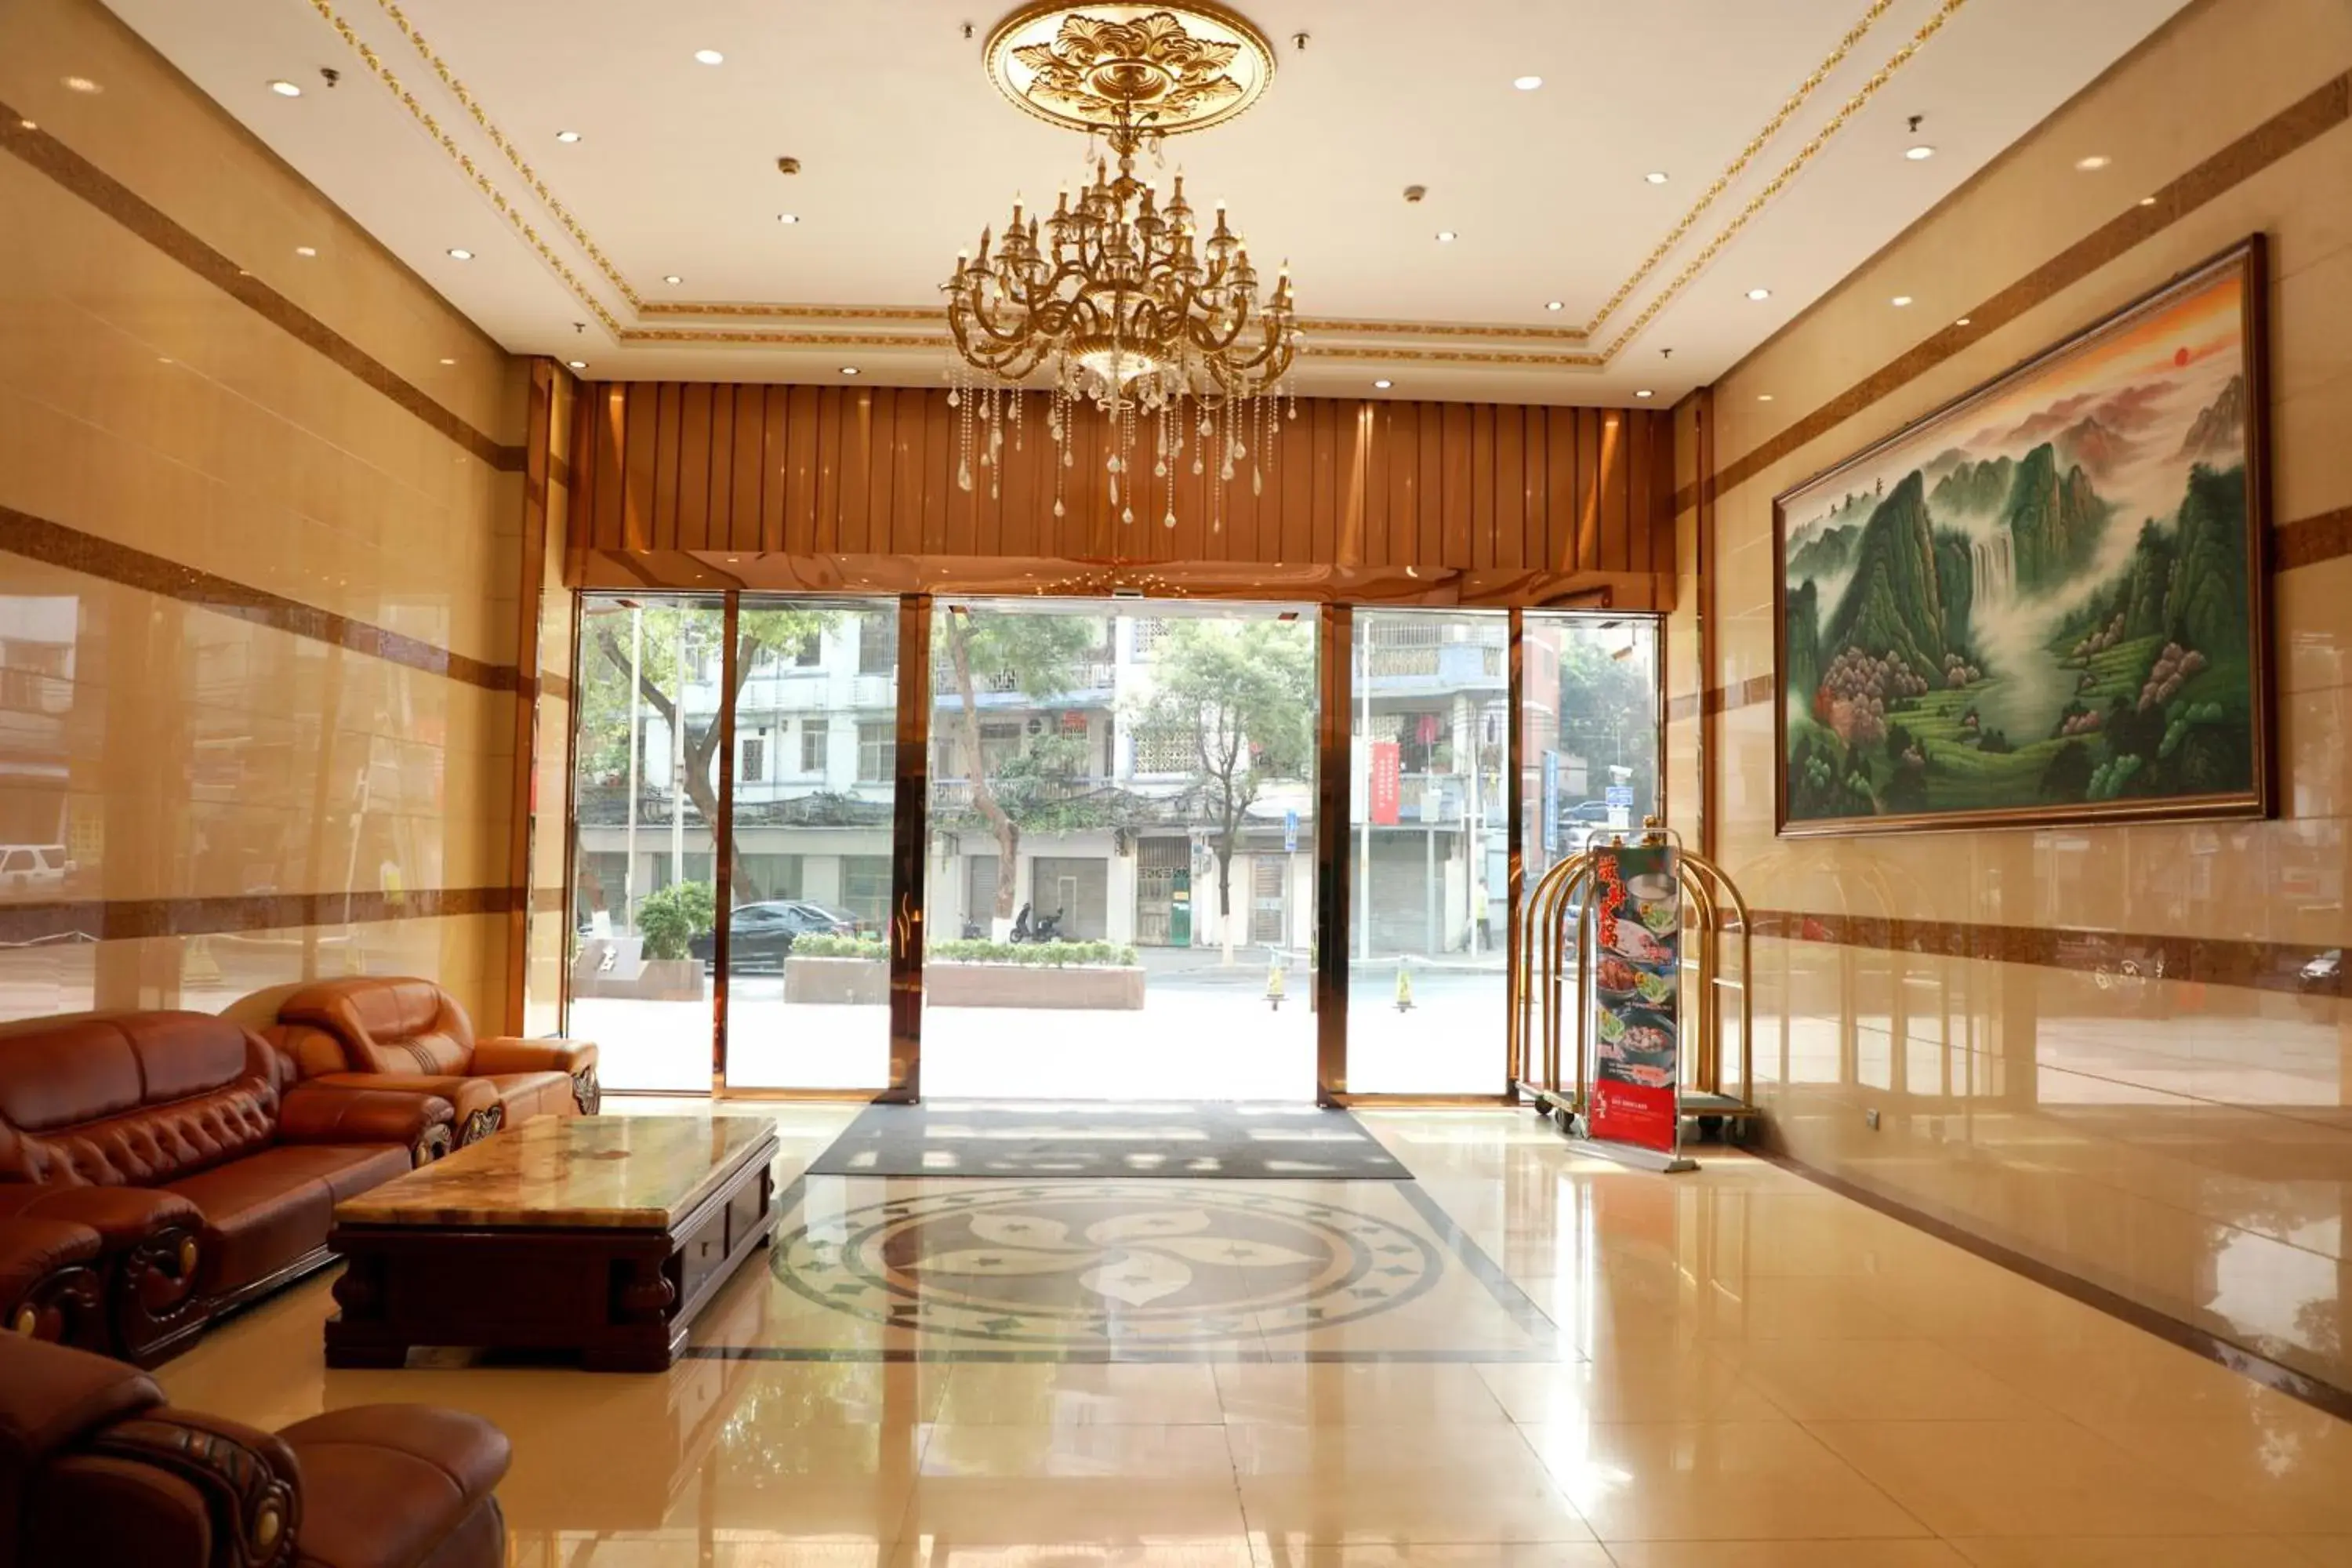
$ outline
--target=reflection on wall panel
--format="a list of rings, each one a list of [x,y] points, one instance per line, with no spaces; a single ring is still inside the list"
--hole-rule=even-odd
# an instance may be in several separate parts
[[[973,488],[960,488],[959,415],[943,390],[638,383],[588,387],[570,522],[575,549],[1134,559],[1671,574],[1672,428],[1664,411],[1301,398],[1276,421],[1267,465],[1246,450],[1229,486],[1192,472],[1192,447],[1156,476],[1150,426],[1139,426],[1135,492],[1111,504],[1107,422],[1090,407],[1079,412],[1058,515],[1045,396],[1030,394],[1018,420],[1005,415],[1001,465],[973,465]]]

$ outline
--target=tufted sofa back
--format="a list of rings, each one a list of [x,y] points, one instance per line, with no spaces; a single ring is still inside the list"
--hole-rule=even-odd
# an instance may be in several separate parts
[[[0,1025],[0,1180],[68,1185],[155,1185],[177,1180],[251,1152],[275,1141],[282,1070],[276,1054],[247,1028],[208,1015],[183,1012],[67,1015]]]
[[[278,1015],[285,1029],[278,1037],[305,1077],[326,1070],[463,1076],[470,1069],[476,1038],[468,1016],[456,1000],[431,981],[406,978],[353,977],[310,984],[282,999]],[[339,1046],[344,1059],[339,1067],[322,1067],[330,1040]]]

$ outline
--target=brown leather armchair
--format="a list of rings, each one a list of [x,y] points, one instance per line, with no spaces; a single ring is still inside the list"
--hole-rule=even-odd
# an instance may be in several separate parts
[[[505,1526],[493,1489],[507,1471],[511,1454],[504,1434],[475,1415],[429,1406],[397,1405],[344,1408],[269,1434],[216,1416],[169,1407],[155,1383],[138,1370],[74,1350],[14,1335],[0,1340],[0,1563],[21,1568],[133,1563],[144,1568],[496,1568],[505,1561]]]
[[[456,1110],[443,1098],[381,1088],[284,1087],[288,1075],[278,1054],[247,1030],[217,1017],[192,1013],[76,1014],[0,1025],[0,1217],[70,1223],[98,1234],[109,1351],[145,1363],[164,1358],[218,1313],[323,1265],[334,1203],[397,1176],[449,1149]]]
[[[541,1114],[592,1115],[598,1110],[597,1048],[593,1043],[557,1038],[477,1037],[465,1008],[437,984],[422,979],[353,977],[311,984],[283,995],[277,1002],[277,1022],[262,1033],[289,1058],[304,1085],[347,1087],[374,1086],[440,1095],[457,1106],[459,1147],[499,1129]]]

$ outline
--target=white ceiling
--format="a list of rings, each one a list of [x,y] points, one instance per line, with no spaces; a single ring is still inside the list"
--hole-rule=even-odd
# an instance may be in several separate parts
[[[2177,0],[1247,0],[1244,9],[1280,44],[1280,65],[1265,102],[1232,123],[1168,143],[1195,197],[1225,196],[1262,262],[1287,256],[1318,353],[1301,362],[1302,390],[1356,395],[1387,374],[1399,395],[1616,404],[1648,387],[1662,405],[1721,373],[2180,8]],[[853,363],[872,381],[929,385],[940,378],[937,281],[1019,191],[1042,200],[1079,172],[1083,142],[1007,105],[981,69],[981,42],[1008,0],[705,0],[659,6],[617,0],[251,0],[234,8],[174,0],[107,0],[112,9],[481,326],[512,351],[588,360],[592,377],[834,381]],[[1802,99],[1702,211],[1693,210],[1790,100]],[[1921,336],[1976,301],[1926,297]],[[305,88],[298,100],[268,89],[282,77]],[[750,308],[664,313],[678,304]]]

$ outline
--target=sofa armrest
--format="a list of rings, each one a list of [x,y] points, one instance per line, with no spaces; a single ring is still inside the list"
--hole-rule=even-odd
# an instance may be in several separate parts
[[[375,1088],[363,1089],[314,1084],[299,1085],[281,1098],[278,1130],[281,1139],[293,1143],[396,1143],[409,1148],[414,1164],[424,1164],[447,1152],[453,1133],[454,1106],[441,1096]]]
[[[162,1392],[146,1373],[113,1359],[15,1335],[0,1335],[0,1429],[12,1466],[21,1465],[28,1470],[111,1424],[141,1415],[163,1405]]]
[[[190,1237],[202,1228],[202,1217],[194,1205],[185,1197],[163,1190],[121,1186],[71,1186],[0,1183],[0,1216],[68,1221],[97,1231],[109,1256],[129,1251],[171,1231]]]
[[[271,1568],[293,1562],[300,1517],[300,1469],[293,1452],[280,1437],[216,1415],[164,1406],[99,1431],[86,1446],[91,1458],[147,1468],[181,1481],[202,1498],[217,1548],[215,1561]]]
[[[102,1341],[99,1275],[91,1266],[104,1249],[101,1237],[92,1228],[70,1221],[19,1217],[0,1222],[0,1330],[53,1342]]]
[[[509,1037],[495,1037],[477,1040],[474,1048],[471,1071],[483,1075],[504,1074],[541,1071],[556,1071],[570,1076],[596,1064],[598,1052],[595,1043],[554,1037],[530,1039]]]

